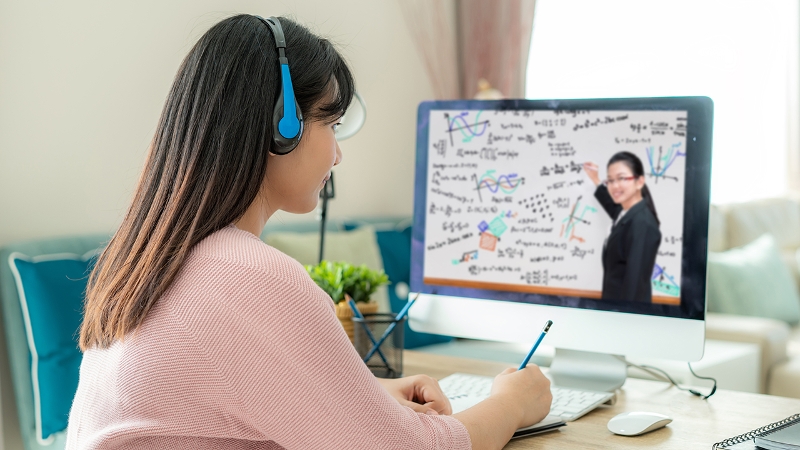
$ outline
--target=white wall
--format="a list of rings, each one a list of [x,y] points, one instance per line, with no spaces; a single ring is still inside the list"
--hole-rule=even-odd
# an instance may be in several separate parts
[[[419,101],[432,97],[432,90],[395,0],[238,0],[109,2],[105,1],[31,2],[3,0],[0,4],[0,243],[23,239],[79,233],[113,231],[121,220],[131,196],[163,103],[179,63],[198,38],[213,24],[234,13],[245,12],[264,16],[289,14],[339,45],[355,72],[358,88],[368,103],[368,122],[358,135],[342,143],[344,163],[335,170],[337,198],[331,202],[329,217],[395,215],[411,215],[416,107]],[[273,219],[288,221],[298,217],[283,214]]]

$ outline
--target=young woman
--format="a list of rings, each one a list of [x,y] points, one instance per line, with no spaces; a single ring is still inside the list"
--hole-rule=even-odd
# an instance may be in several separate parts
[[[598,176],[598,167],[592,163],[584,164],[584,170],[596,186],[595,196],[613,221],[611,231],[604,245],[602,258],[604,273],[601,299],[652,302],[652,274],[661,238],[660,225],[653,200],[645,183],[644,172],[641,160],[631,152],[619,152],[612,156],[607,167],[607,180],[601,183]]]
[[[299,263],[262,242],[258,237],[268,219],[277,209],[301,214],[313,210],[332,167],[343,160],[333,131],[355,91],[351,71],[331,44],[289,20],[239,15],[216,24],[197,43],[181,65],[170,92],[129,211],[91,273],[80,337],[84,357],[68,428],[67,449],[432,449],[501,448],[517,428],[535,423],[548,413],[551,399],[548,381],[536,367],[505,371],[496,378],[489,399],[454,416],[436,381],[426,375],[395,380],[376,379],[362,362],[335,317],[332,300],[316,286]],[[304,122],[291,115],[292,90]],[[300,129],[299,145],[289,152],[292,133]],[[285,50],[276,48],[280,33],[285,36]],[[293,86],[287,84],[285,64],[287,60]]]

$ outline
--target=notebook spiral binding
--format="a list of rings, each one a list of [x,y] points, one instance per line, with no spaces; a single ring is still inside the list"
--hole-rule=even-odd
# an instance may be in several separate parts
[[[723,449],[727,447],[754,439],[757,435],[768,434],[777,431],[800,421],[800,414],[796,414],[778,422],[772,423],[751,431],[750,432],[726,439],[713,445],[711,450]]]

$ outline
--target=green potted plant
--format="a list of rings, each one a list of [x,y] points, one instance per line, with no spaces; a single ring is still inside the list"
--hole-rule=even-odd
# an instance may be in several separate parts
[[[323,261],[318,264],[305,266],[313,281],[331,297],[336,307],[336,314],[352,343],[354,338],[352,318],[353,314],[351,308],[345,300],[346,295],[352,298],[356,303],[358,310],[363,314],[377,313],[378,304],[370,298],[379,287],[389,283],[388,276],[381,270],[371,270],[365,265],[356,266],[346,262]]]

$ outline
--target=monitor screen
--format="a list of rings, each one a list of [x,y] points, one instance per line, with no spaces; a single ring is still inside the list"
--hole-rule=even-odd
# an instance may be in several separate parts
[[[510,302],[704,320],[711,147],[712,102],[704,97],[562,100],[439,101],[422,103],[419,108],[411,278],[411,291],[452,297]]]

